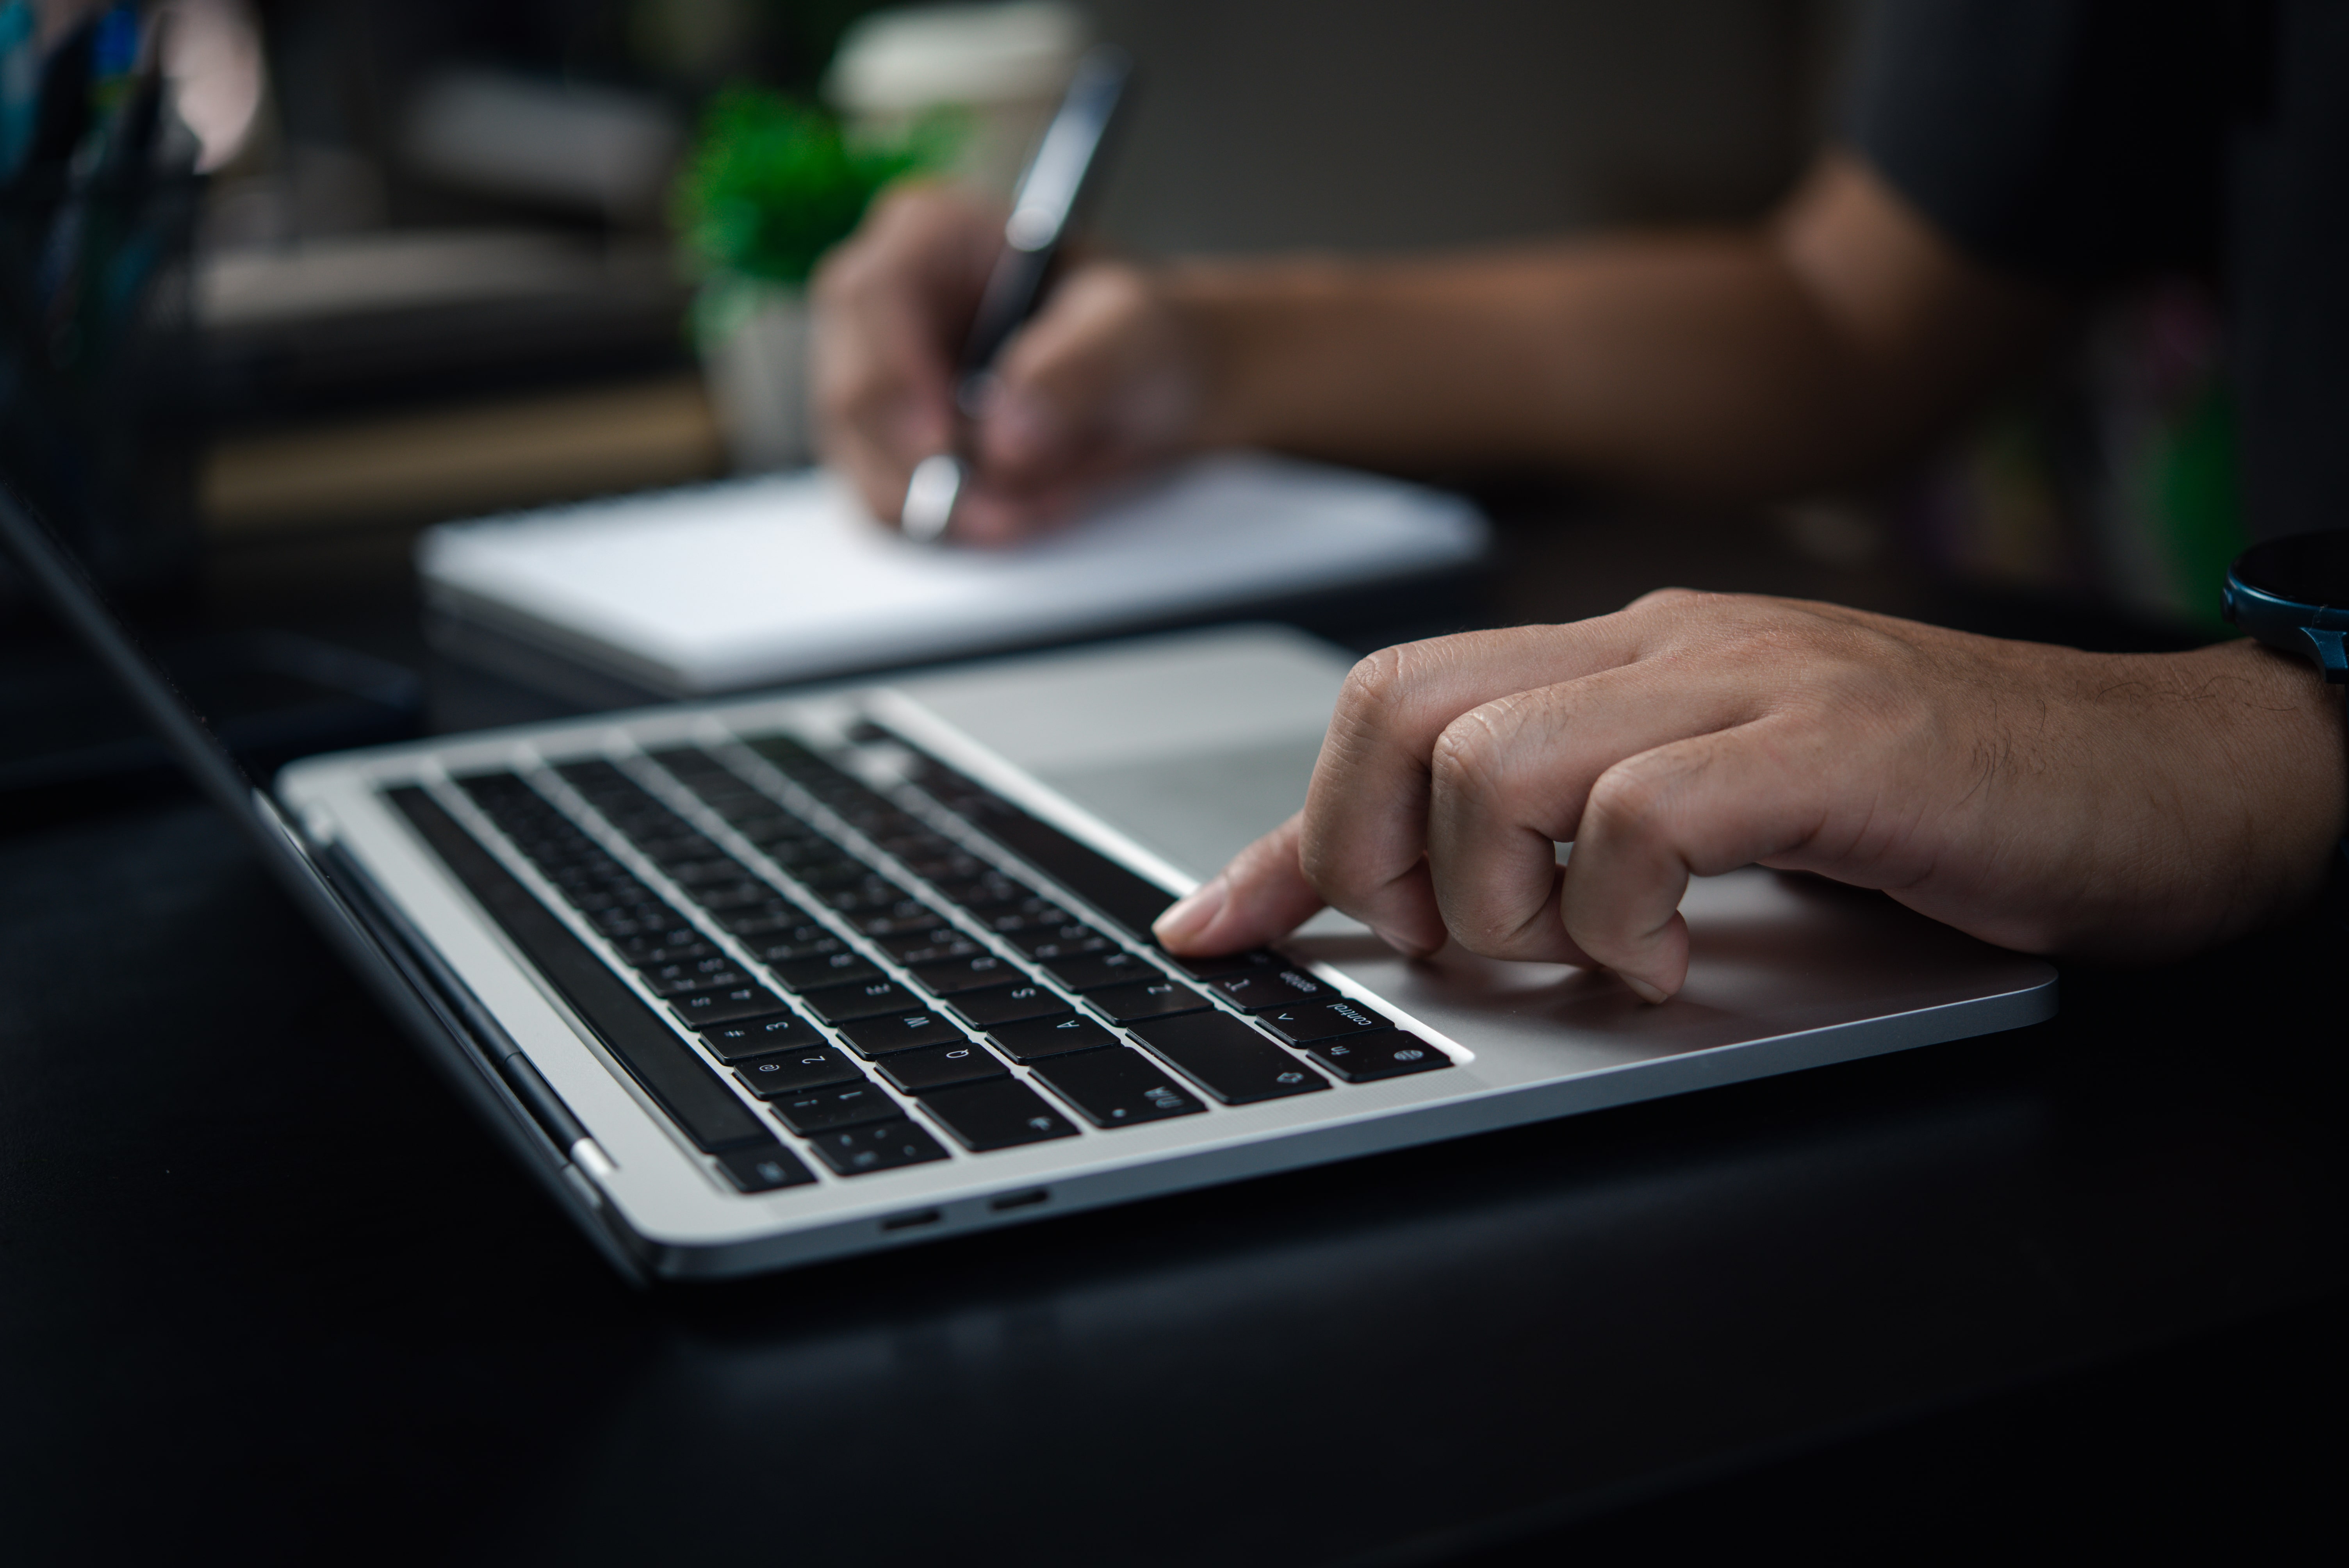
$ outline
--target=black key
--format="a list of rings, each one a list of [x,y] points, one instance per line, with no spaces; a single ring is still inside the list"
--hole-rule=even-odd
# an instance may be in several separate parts
[[[1453,1061],[1443,1051],[1404,1032],[1389,1030],[1350,1036],[1307,1044],[1303,1049],[1349,1082],[1366,1082],[1450,1067]]]
[[[839,1175],[851,1176],[945,1159],[947,1151],[926,1131],[906,1119],[899,1119],[828,1132],[815,1140],[812,1146],[819,1156]]]
[[[1054,940],[1016,944],[1027,956],[1040,963],[1049,963],[1112,950],[1114,945],[1106,938],[1088,929],[1083,936],[1067,940]]]
[[[696,932],[693,940],[672,945],[659,942],[657,934],[648,934],[614,944],[626,962],[641,970],[667,964],[695,961],[714,956],[723,956],[714,945],[700,938]]]
[[[1288,960],[1267,948],[1203,958],[1164,954],[1168,962],[1193,979],[1206,981],[1259,971],[1276,971],[1291,965]]]
[[[1062,985],[1080,993],[1135,981],[1150,981],[1163,978],[1161,972],[1140,957],[1123,949],[1106,948],[1094,953],[1055,957],[1045,964],[1049,974]]]
[[[923,1108],[968,1150],[979,1152],[1077,1135],[1074,1126],[1024,1084],[1009,1077],[932,1092],[922,1099]]]
[[[1058,926],[1071,922],[1075,918],[1060,904],[1024,890],[1018,890],[1019,896],[999,902],[981,913],[982,921],[991,929],[1007,934],[1037,925]]]
[[[949,926],[931,926],[915,933],[878,937],[879,944],[897,961],[909,966],[927,965],[981,954],[985,949],[958,929]]]
[[[916,901],[906,900],[884,911],[852,916],[856,928],[866,935],[878,939],[929,935],[945,924],[936,911]],[[956,930],[953,936],[959,937],[962,934]]]
[[[830,928],[812,920],[805,911],[788,902],[776,897],[763,904],[730,911],[720,917],[718,923],[744,940],[759,939],[810,942],[832,935]]]
[[[756,1057],[737,1064],[734,1070],[741,1082],[756,1095],[764,1099],[803,1096],[820,1088],[864,1082],[864,1076],[845,1054],[827,1046],[815,1046],[797,1051]]]
[[[934,879],[937,890],[951,903],[972,911],[987,911],[1036,897],[1035,890],[989,868],[985,868],[977,875],[957,878]]]
[[[913,966],[916,979],[926,988],[936,995],[947,996],[1024,976],[1018,967],[996,954],[979,952],[973,944],[973,952],[968,956],[945,960],[923,961]]]
[[[1087,994],[1085,1000],[1118,1023],[1203,1010],[1209,1006],[1208,1000],[1188,985],[1163,977],[1095,990]]]
[[[723,914],[738,910],[766,907],[773,899],[774,890],[764,882],[753,879],[686,888],[682,890],[697,905],[715,914]]]
[[[1243,1010],[1254,1012],[1278,1009],[1299,1002],[1335,999],[1339,995],[1325,984],[1291,966],[1275,970],[1261,970],[1222,977],[1207,982],[1207,987]]]
[[[716,854],[714,849],[705,841],[699,846],[700,853],[693,858],[659,859],[664,872],[671,881],[689,889],[709,885],[739,882],[747,879],[746,869],[731,858]]]
[[[1034,924],[999,934],[1024,955],[1040,962],[1086,952],[1100,951],[1111,945],[1099,933],[1079,922]]]
[[[903,1114],[897,1102],[868,1080],[853,1085],[830,1088],[771,1102],[771,1106],[794,1132],[812,1135],[840,1128],[899,1117]]]
[[[688,1026],[698,1029],[707,1026],[785,1011],[781,998],[760,985],[745,984],[722,988],[699,990],[667,997],[667,1004]]]
[[[805,993],[802,998],[821,1020],[833,1025],[888,1013],[919,1011],[926,1003],[901,985],[883,976],[866,980],[821,988]]]
[[[816,1031],[794,1015],[783,1014],[706,1026],[698,1032],[701,1039],[721,1061],[733,1064],[748,1057],[802,1047],[812,1049],[823,1044]]]
[[[1038,1077],[1097,1126],[1111,1129],[1205,1111],[1201,1102],[1179,1087],[1160,1066],[1132,1048],[1122,1047],[1050,1058],[1035,1068]]]
[[[1008,1075],[1007,1068],[981,1046],[968,1041],[895,1053],[880,1059],[877,1066],[883,1077],[902,1091],[917,1096],[953,1086]]]
[[[701,934],[698,929],[683,923],[674,911],[660,907],[648,912],[622,911],[616,911],[592,917],[596,926],[614,941],[623,941],[648,935],[664,944],[681,944],[699,938]]]
[[[750,983],[750,977],[728,961],[713,968],[699,965],[667,965],[641,972],[657,994],[666,998],[695,992],[738,987]]]
[[[984,861],[951,845],[947,845],[929,853],[901,858],[914,874],[935,882],[968,878],[980,874],[988,869]]]
[[[1074,1052],[1118,1044],[1118,1037],[1093,1020],[1073,1014],[1059,1018],[1042,1018],[998,1026],[988,1032],[988,1039],[1014,1059],[1024,1064]]]
[[[693,1142],[705,1152],[772,1142],[770,1131],[713,1069],[593,951],[421,789],[413,786],[392,789],[386,795],[535,966],[568,999],[573,1010]]]
[[[744,1193],[757,1193],[812,1182],[816,1179],[798,1158],[771,1138],[766,1145],[729,1151],[718,1156],[719,1162],[731,1181]]]
[[[1136,1024],[1134,1033],[1154,1051],[1220,1101],[1236,1106],[1329,1088],[1328,1081],[1239,1020],[1221,1012],[1207,1012]]]
[[[749,977],[740,973],[733,958],[713,946],[698,954],[655,963],[639,961],[634,965],[644,978],[666,994],[695,987],[691,983],[698,979],[704,989],[743,984]]]
[[[966,1043],[966,1037],[940,1014],[929,1011],[911,1011],[860,1020],[842,1027],[843,1037],[861,1055],[872,1058],[924,1046]]]
[[[870,977],[880,974],[875,965],[856,953],[845,950],[771,965],[775,978],[789,990],[802,991]]]
[[[950,1001],[951,1009],[974,1026],[985,1029],[996,1025],[1069,1013],[1070,1009],[1064,999],[1038,982],[1023,980],[957,995]]]
[[[1340,999],[1261,1013],[1256,1016],[1284,1040],[1294,1045],[1395,1026],[1392,1020],[1351,1000]]]
[[[831,858],[792,868],[794,878],[812,891],[827,897],[837,890],[853,889],[878,876],[871,868],[835,849]]]
[[[848,951],[845,943],[836,936],[827,934],[804,940],[757,938],[750,939],[754,953],[761,961],[771,965],[781,965],[825,956]]]

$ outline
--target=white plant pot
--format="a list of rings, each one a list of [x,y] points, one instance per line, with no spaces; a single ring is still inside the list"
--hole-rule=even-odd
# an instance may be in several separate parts
[[[715,414],[734,470],[747,473],[801,468],[814,461],[810,382],[810,314],[803,291],[793,287],[725,278],[707,284],[696,311],[697,337]]]

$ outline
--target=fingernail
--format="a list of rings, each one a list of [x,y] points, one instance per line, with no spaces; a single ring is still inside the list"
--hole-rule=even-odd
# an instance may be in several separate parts
[[[1373,935],[1408,957],[1420,958],[1429,956],[1436,950],[1433,947],[1403,937],[1383,928],[1372,926]]]
[[[1215,920],[1229,901],[1228,880],[1220,873],[1170,907],[1153,923],[1153,935],[1172,948],[1201,934]]]
[[[1619,977],[1644,1001],[1651,1005],[1661,1005],[1670,999],[1668,994],[1646,980],[1620,971],[1617,971]]]

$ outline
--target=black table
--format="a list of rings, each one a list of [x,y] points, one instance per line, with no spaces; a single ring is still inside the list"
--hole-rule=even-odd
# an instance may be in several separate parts
[[[2175,1544],[2206,1528],[2255,1561],[2261,1532],[2329,1526],[2337,1480],[2344,1234],[2339,940],[2306,926],[2150,971],[2066,967],[2063,1016],[2035,1028],[728,1286],[631,1291],[500,1156],[202,806],[169,799],[0,835],[0,1547],[16,1562],[99,1562],[203,1552],[272,1560],[1112,1563],[1509,1563],[1795,1547],[1914,1558],[1961,1544]],[[409,593],[390,550],[345,580],[274,558],[230,562],[212,592],[223,613],[332,626],[383,653],[413,634]],[[1641,574],[1642,531],[1582,525],[1584,576],[1531,608],[1576,614]],[[1713,584],[1835,592],[1835,578],[1761,547],[1723,543]],[[434,697],[443,721],[533,717],[531,696],[441,668]],[[1529,559],[1553,548],[1556,518],[1511,532]]]

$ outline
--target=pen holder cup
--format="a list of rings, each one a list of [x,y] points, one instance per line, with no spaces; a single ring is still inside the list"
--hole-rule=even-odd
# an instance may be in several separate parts
[[[150,597],[187,581],[199,555],[195,476],[202,445],[192,266],[193,239],[202,192],[202,177],[185,173],[113,182],[20,180],[0,193],[0,473],[38,510],[98,582],[120,595]],[[25,595],[0,567],[0,615],[12,612]]]

